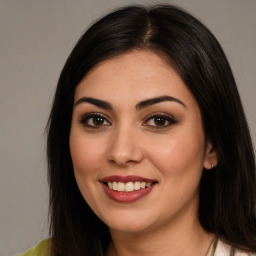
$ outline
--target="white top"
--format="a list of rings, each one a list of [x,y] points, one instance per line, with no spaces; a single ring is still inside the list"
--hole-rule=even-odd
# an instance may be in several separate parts
[[[231,252],[231,246],[227,244],[220,240],[218,240],[218,243],[215,251],[214,256],[228,256],[232,255]],[[254,253],[249,253],[243,252],[237,249],[236,248],[234,255],[235,256],[256,256],[256,254]]]

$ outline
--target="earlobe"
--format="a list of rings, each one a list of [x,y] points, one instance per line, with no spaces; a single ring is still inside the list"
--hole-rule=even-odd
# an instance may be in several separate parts
[[[217,153],[212,144],[213,143],[208,142],[206,148],[204,162],[203,166],[205,170],[206,169],[209,170],[215,168],[217,165],[218,160],[217,157]]]

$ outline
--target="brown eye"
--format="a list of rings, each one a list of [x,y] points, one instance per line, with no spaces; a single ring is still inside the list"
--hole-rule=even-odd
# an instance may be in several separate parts
[[[154,115],[147,119],[145,123],[142,124],[145,126],[149,126],[153,128],[165,128],[170,126],[178,122],[173,118],[173,117],[161,114],[162,115],[158,114],[160,115]]]
[[[103,126],[108,126],[112,124],[104,117],[104,116],[100,114],[93,113],[85,116],[80,120],[80,123],[87,127],[95,128],[99,128]]]
[[[167,124],[165,123],[169,122],[165,119],[167,118],[159,117],[155,117],[153,120],[154,124],[157,126],[163,126]]]
[[[92,121],[93,125],[97,126],[105,124],[104,123],[104,118],[100,116],[96,116],[92,118]]]

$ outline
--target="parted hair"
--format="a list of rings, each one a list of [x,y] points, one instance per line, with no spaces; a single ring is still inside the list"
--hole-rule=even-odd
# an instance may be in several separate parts
[[[146,6],[134,5],[117,9],[95,22],[82,36],[73,49],[64,66],[59,79],[47,127],[47,136],[48,177],[50,190],[50,206],[49,210],[51,243],[51,256],[68,256],[75,255],[104,256],[111,239],[108,228],[94,213],[87,204],[80,192],[75,180],[69,147],[69,139],[74,98],[74,92],[78,84],[95,65],[105,60],[132,50],[149,50],[159,54],[170,61],[198,103],[201,113],[206,138],[211,141],[218,156],[218,165],[209,171],[204,169],[200,183],[199,220],[204,229],[211,232],[231,245],[246,251],[256,251],[255,185],[255,155],[246,119],[233,75],[227,59],[220,45],[214,36],[202,23],[182,9],[169,5]]]

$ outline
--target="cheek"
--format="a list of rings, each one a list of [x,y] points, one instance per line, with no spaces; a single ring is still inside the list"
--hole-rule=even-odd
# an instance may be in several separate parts
[[[199,132],[190,133],[191,131],[187,133],[173,134],[169,139],[163,138],[158,138],[158,140],[149,145],[150,150],[148,150],[149,157],[158,169],[162,171],[164,175],[171,175],[175,174],[180,175],[188,173],[191,169],[191,172],[197,172],[201,173],[203,167],[204,153],[204,140],[203,133],[199,131]],[[154,147],[151,146],[154,145]]]
[[[103,155],[103,150],[102,143],[100,146],[96,141],[92,141],[89,139],[84,135],[79,135],[75,133],[71,132],[70,139],[70,148],[71,156],[73,164],[74,171],[76,175],[90,175],[95,174],[95,172],[99,167],[100,169],[100,163],[102,163]]]
[[[70,139],[70,150],[73,166],[75,178],[80,191],[83,197],[90,207],[95,210],[97,206],[95,198],[97,198],[98,192],[95,186],[99,178],[99,171],[102,165],[102,156],[103,158],[102,149],[102,145],[101,147],[96,143],[94,141],[90,141],[87,136],[85,136],[83,132],[75,132],[71,130]]]
[[[201,136],[196,136],[196,132],[193,136],[185,136],[185,133],[180,136],[177,134],[168,140],[158,140],[151,149],[153,149],[149,153],[150,162],[154,163],[154,167],[160,172],[160,183],[164,185],[160,188],[162,194],[168,195],[168,202],[173,202],[168,206],[168,210],[174,212],[178,209],[189,204],[198,198],[198,190],[203,168],[204,150],[204,141]]]

